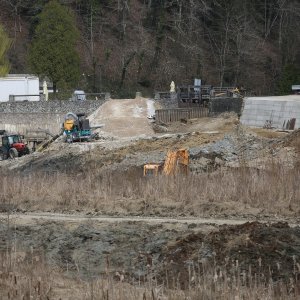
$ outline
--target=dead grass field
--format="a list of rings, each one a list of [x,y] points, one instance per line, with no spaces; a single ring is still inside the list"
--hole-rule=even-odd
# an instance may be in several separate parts
[[[18,258],[17,253],[13,251],[2,253],[0,259],[1,268],[0,279],[0,298],[4,300],[17,299],[27,300],[32,299],[48,300],[52,299],[93,300],[107,300],[111,299],[116,300],[179,300],[218,299],[222,300],[241,299],[299,299],[300,293],[298,282],[291,278],[289,283],[268,281],[262,274],[252,274],[249,266],[249,272],[241,272],[237,261],[235,272],[230,274],[223,269],[216,266],[212,268],[203,267],[200,271],[190,268],[190,275],[187,288],[183,290],[180,287],[172,289],[168,288],[168,282],[176,284],[177,278],[169,277],[166,284],[159,284],[150,268],[148,273],[146,284],[138,281],[130,282],[125,282],[121,274],[115,274],[115,276],[104,275],[100,278],[94,279],[88,282],[75,277],[71,278],[65,275],[63,270],[55,269],[51,268],[44,262],[42,257],[33,253],[28,254],[25,259]]]
[[[50,211],[61,212],[70,211],[95,212],[100,214],[117,215],[145,215],[168,216],[228,216],[233,215],[252,216],[267,215],[265,214],[297,217],[300,210],[300,190],[299,181],[300,169],[297,167],[293,169],[286,169],[278,164],[274,165],[267,170],[259,170],[252,168],[244,168],[225,170],[219,170],[209,173],[204,173],[196,175],[168,177],[161,176],[155,177],[142,177],[142,169],[133,169],[126,172],[102,172],[96,168],[87,170],[83,173],[74,174],[50,173],[37,173],[13,175],[4,175],[0,177],[0,183],[2,190],[0,197],[2,211],[6,207],[26,211]]]

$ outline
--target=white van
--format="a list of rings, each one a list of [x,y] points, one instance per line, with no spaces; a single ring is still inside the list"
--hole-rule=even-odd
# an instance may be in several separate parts
[[[72,100],[74,101],[79,100],[77,101],[82,101],[86,100],[86,95],[84,91],[82,90],[75,90],[72,96]]]

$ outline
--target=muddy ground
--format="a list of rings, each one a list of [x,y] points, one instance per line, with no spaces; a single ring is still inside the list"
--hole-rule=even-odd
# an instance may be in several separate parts
[[[191,269],[198,277],[205,272],[214,275],[221,271],[232,277],[238,274],[250,274],[276,280],[282,279],[286,282],[292,279],[297,279],[300,273],[300,227],[291,227],[286,223],[265,224],[257,222],[250,222],[240,225],[225,225],[186,223],[173,223],[151,224],[144,222],[120,222],[110,223],[91,221],[79,222],[73,221],[69,222],[37,221],[29,226],[15,222],[12,217],[9,224],[4,218],[0,224],[1,252],[11,248],[23,259],[30,260],[40,257],[45,257],[47,262],[51,267],[62,270],[65,274],[71,277],[79,277],[85,280],[95,279],[101,275],[124,276],[125,281],[129,282],[149,280],[149,274],[160,283],[165,283],[172,278],[177,278],[176,285],[180,284],[181,288],[187,288],[191,283]]]

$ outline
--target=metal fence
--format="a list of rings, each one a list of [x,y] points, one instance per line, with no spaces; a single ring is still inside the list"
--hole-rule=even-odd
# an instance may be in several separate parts
[[[194,108],[188,108],[168,109],[160,109],[155,111],[155,118],[157,122],[166,123],[176,122],[177,121],[198,118],[208,117],[209,115],[209,109],[204,107],[196,107]]]

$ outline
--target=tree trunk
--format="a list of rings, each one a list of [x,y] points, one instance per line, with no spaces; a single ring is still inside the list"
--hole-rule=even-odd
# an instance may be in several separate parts
[[[136,52],[133,52],[127,59],[124,63],[123,65],[121,78],[120,87],[121,88],[122,88],[126,75],[127,69],[130,63],[133,59],[136,54]]]
[[[57,100],[57,83],[55,82],[53,82],[53,91],[54,99]]]

